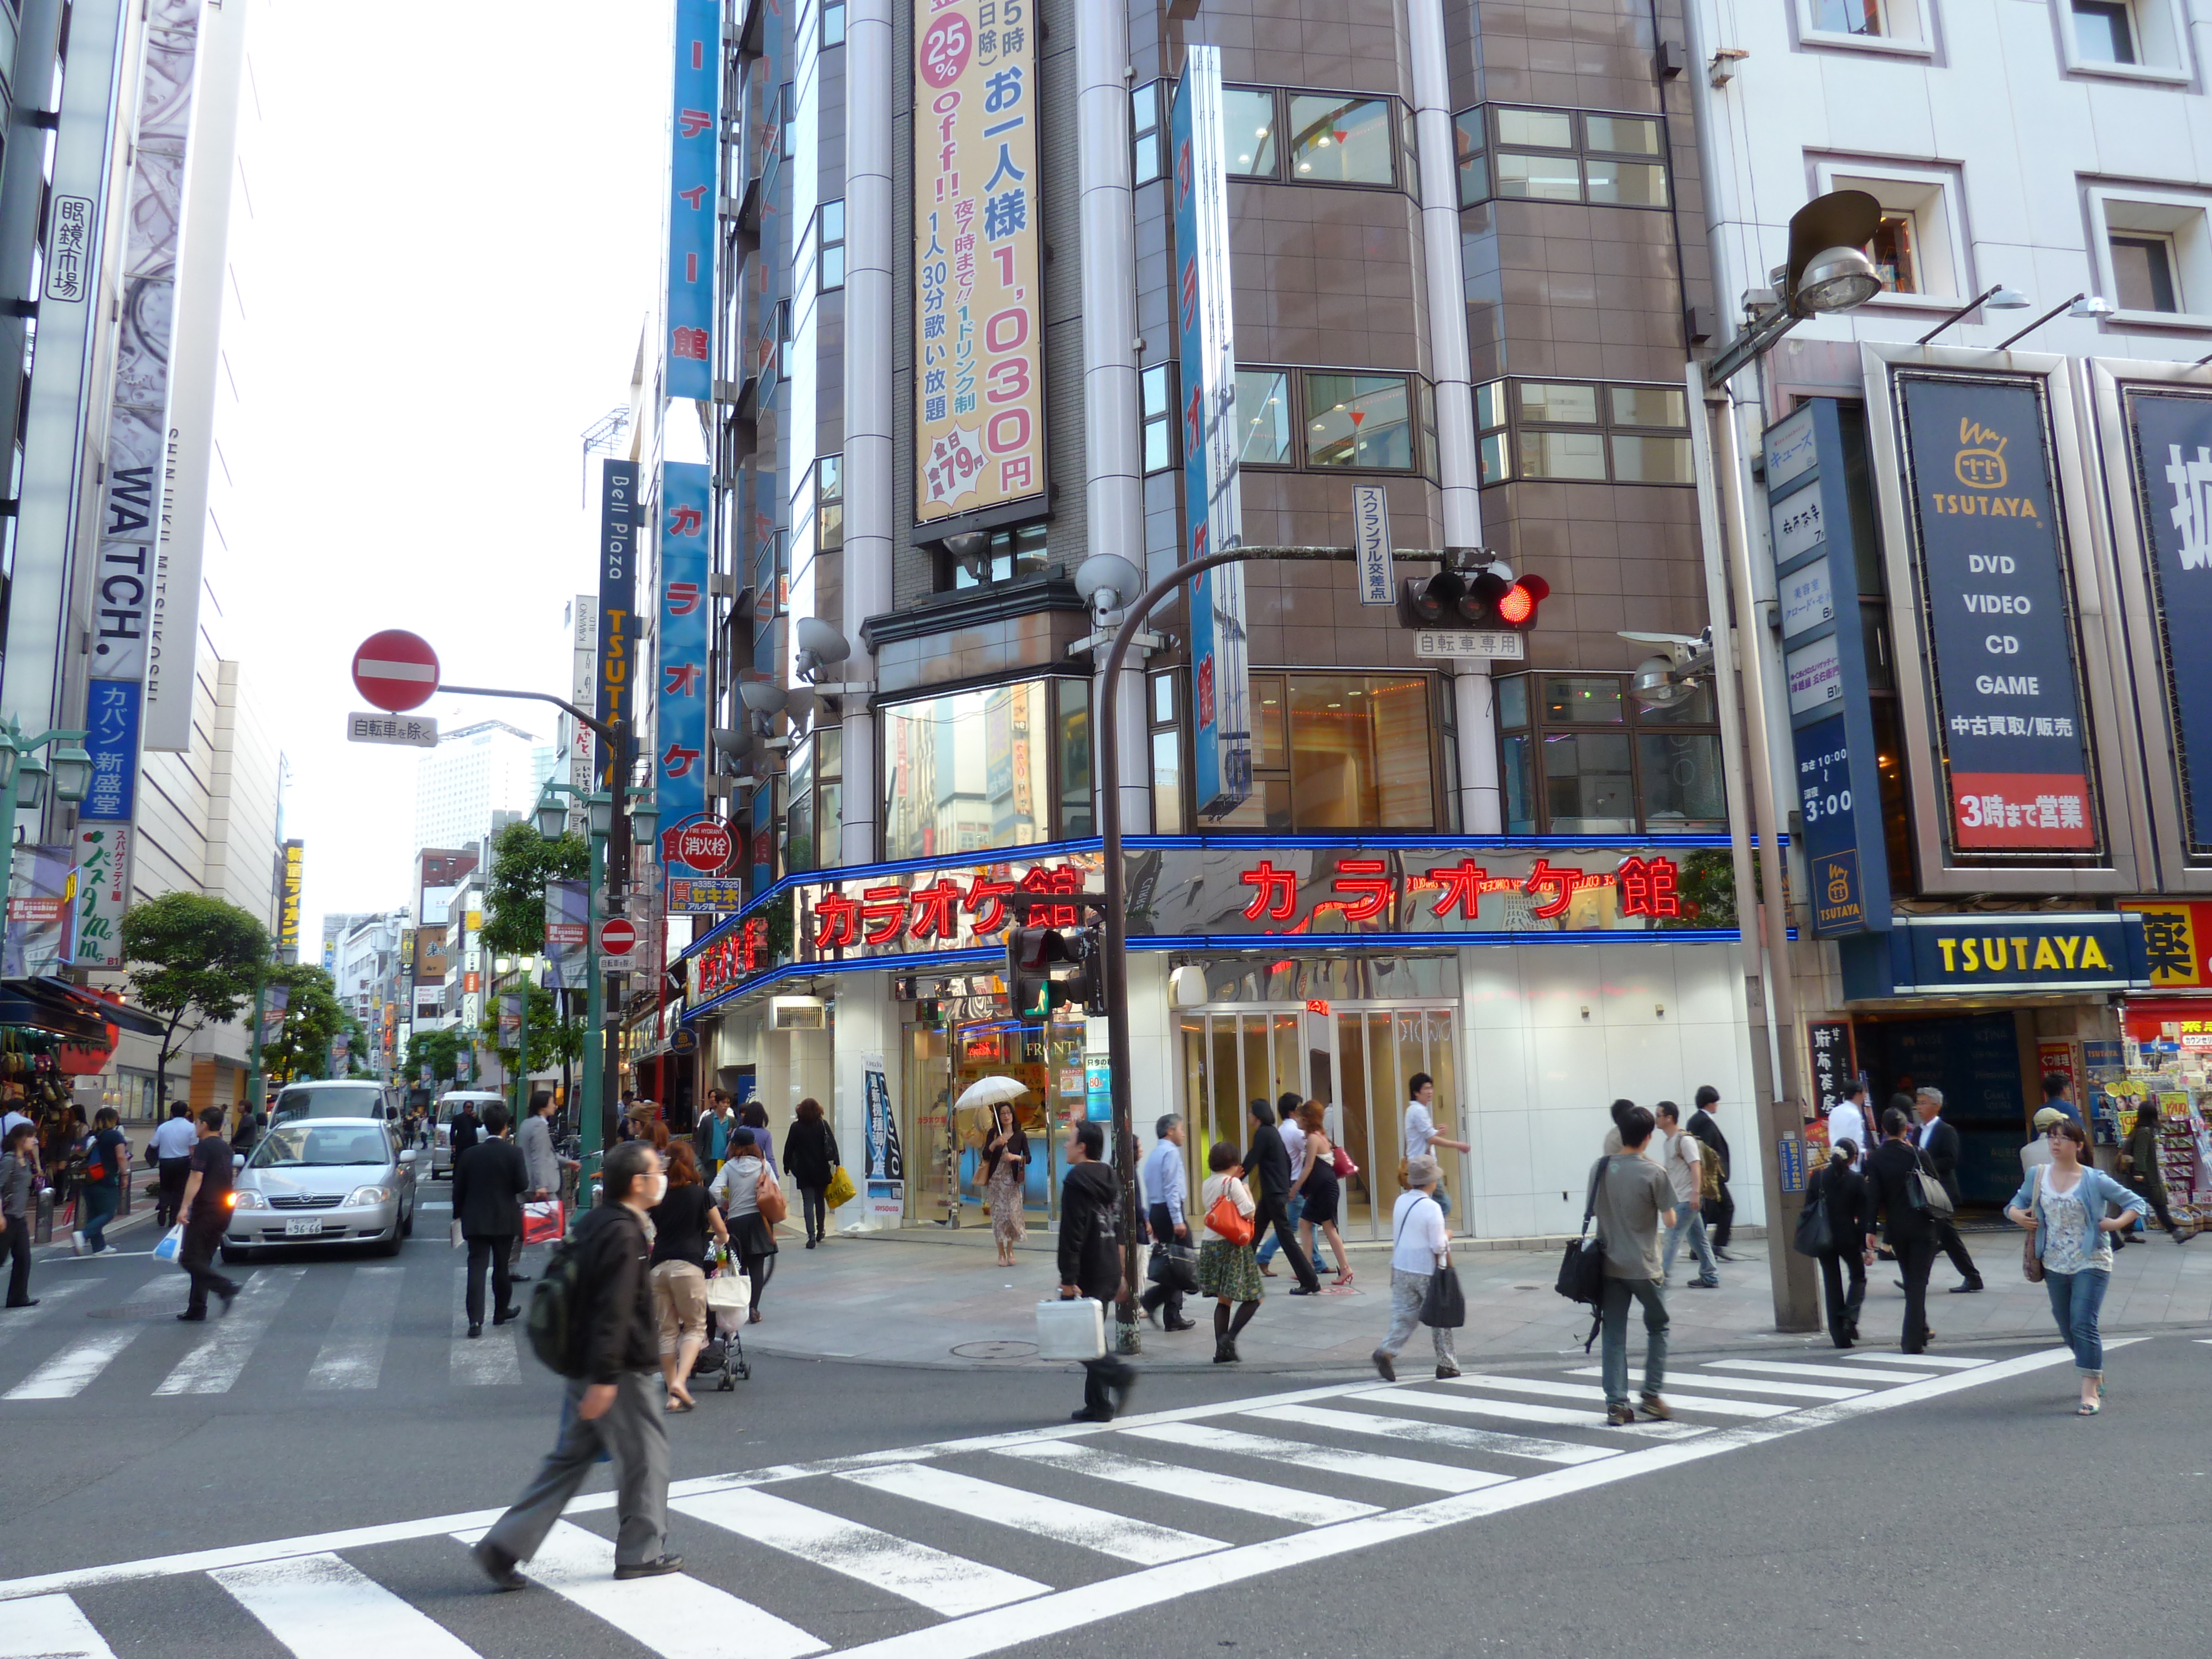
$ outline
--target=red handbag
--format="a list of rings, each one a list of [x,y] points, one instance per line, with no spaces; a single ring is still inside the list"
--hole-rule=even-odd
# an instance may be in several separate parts
[[[1224,1190],[1206,1213],[1205,1224],[1207,1229],[1234,1245],[1249,1245],[1253,1242],[1255,1231],[1254,1219],[1241,1213],[1229,1193]]]

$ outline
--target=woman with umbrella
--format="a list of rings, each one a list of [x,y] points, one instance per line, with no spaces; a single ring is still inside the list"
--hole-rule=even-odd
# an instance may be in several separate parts
[[[963,1092],[957,1103],[959,1109],[981,1109],[988,1112],[992,1121],[983,1152],[984,1190],[1000,1267],[1012,1267],[1014,1248],[1025,1236],[1024,1187],[1030,1148],[1012,1103],[1028,1090],[1016,1079],[1000,1076],[982,1079]]]

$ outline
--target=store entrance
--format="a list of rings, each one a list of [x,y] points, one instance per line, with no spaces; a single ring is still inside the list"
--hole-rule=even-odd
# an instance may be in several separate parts
[[[1001,1018],[953,1019],[910,1024],[907,1028],[907,1125],[908,1218],[912,1223],[987,1226],[982,1152],[991,1128],[991,1113],[982,1109],[957,1109],[956,1103],[969,1088],[985,1077],[1008,1076],[1024,1084],[1027,1091],[1012,1104],[1030,1147],[1024,1182],[1024,1209],[1031,1224],[1046,1224],[1054,1218],[1064,1149],[1057,1127],[1084,1109],[1084,1026],[1080,1019],[1024,1023]]]
[[[2030,1083],[2014,1014],[1999,1011],[1929,1018],[1856,1018],[1852,1033],[1877,1120],[1893,1096],[1932,1085],[1943,1093],[1942,1117],[1960,1133],[1962,1151],[1957,1173],[1962,1200],[1972,1206],[2001,1206],[2008,1200],[2021,1178],[2019,1150],[2032,1136],[2029,1116]]]
[[[1217,1139],[1243,1146],[1251,1140],[1250,1102],[1264,1097],[1272,1106],[1286,1091],[1323,1102],[1327,1131],[1359,1168],[1343,1183],[1339,1228],[1347,1237],[1385,1237],[1399,1189],[1396,1180],[1409,1079],[1425,1072],[1435,1080],[1437,1127],[1455,1139],[1467,1139],[1468,1114],[1459,1095],[1455,1003],[1319,1002],[1295,1010],[1276,1004],[1212,1005],[1179,1012],[1185,1106],[1191,1149],[1188,1162],[1196,1181],[1206,1168],[1207,1150]],[[1461,1199],[1455,1224],[1464,1227],[1467,1215],[1464,1159],[1446,1151],[1446,1176]]]

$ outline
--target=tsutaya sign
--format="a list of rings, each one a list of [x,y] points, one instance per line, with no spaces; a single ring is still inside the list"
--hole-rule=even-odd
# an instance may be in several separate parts
[[[1969,914],[1895,916],[1887,942],[1887,983],[1853,982],[1867,963],[1844,956],[1845,992],[1851,998],[1944,992],[1975,994],[2040,991],[2111,991],[2148,987],[2149,975],[2142,915],[2129,912],[2096,911],[2073,913]]]
[[[1352,842],[1341,847],[1156,846],[1128,854],[1128,933],[1133,945],[1284,939],[1445,945],[1550,935],[1706,929],[1682,865],[1695,851],[1659,848],[1478,851],[1462,846],[1370,848]],[[1031,903],[1031,925],[1073,927],[1103,887],[1098,852],[1039,850],[1033,858],[886,871],[792,884],[695,946],[688,1001],[695,1007],[760,973],[795,963],[828,964],[993,946],[1002,944],[1018,896],[1069,898],[1067,904]]]

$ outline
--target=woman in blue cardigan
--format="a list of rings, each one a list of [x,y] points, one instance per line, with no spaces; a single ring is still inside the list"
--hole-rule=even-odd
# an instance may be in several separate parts
[[[2031,1169],[2005,1212],[2015,1224],[2035,1234],[2035,1249],[2058,1329],[2073,1350],[2081,1387],[2078,1415],[2092,1416],[2100,1412],[2103,1352],[2098,1316],[2109,1286],[2113,1252],[2110,1234],[2136,1224],[2146,1206],[2143,1198],[2090,1164],[2088,1139],[2080,1122],[2067,1118],[2049,1131],[2052,1163]],[[2122,1209],[2117,1218],[2107,1216],[2108,1205]]]

